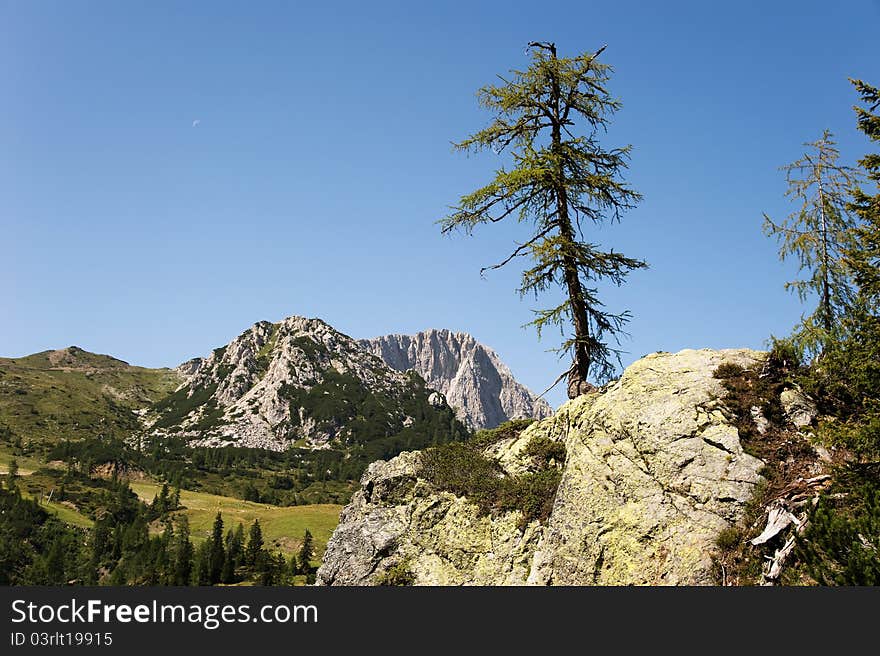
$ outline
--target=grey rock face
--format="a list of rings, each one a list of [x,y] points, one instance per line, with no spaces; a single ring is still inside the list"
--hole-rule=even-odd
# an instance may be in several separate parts
[[[630,366],[619,380],[600,394],[584,397],[563,407],[547,430],[566,435],[567,461],[543,542],[536,551],[528,583],[567,585],[599,584],[696,585],[713,583],[711,557],[717,535],[739,518],[759,479],[761,461],[745,453],[721,399],[725,393],[713,373],[723,361],[747,367],[759,361],[761,354],[747,350],[687,350],[675,354],[661,353],[645,357]]]
[[[550,418],[534,423],[519,435],[487,448],[484,454],[495,459],[508,476],[522,471],[525,449],[535,437],[564,443],[566,458],[552,511],[545,526],[533,521],[523,529],[518,527],[519,510],[488,518],[479,514],[476,506],[463,497],[435,489],[419,478],[416,452],[371,464],[329,544],[317,577],[320,584],[366,585],[403,560],[419,585],[506,584],[565,585],[697,585],[714,583],[710,561],[718,534],[738,520],[758,481],[763,462],[745,453],[723,400],[725,392],[712,373],[723,361],[747,367],[760,361],[765,354],[743,350],[693,350],[649,355],[630,366],[617,382],[566,403]]]
[[[787,420],[793,425],[798,428],[803,428],[811,425],[817,414],[817,410],[814,402],[798,388],[785,389],[780,395],[780,400]]]
[[[514,585],[524,583],[529,571],[532,555],[542,534],[542,527],[535,521],[522,530],[518,527],[519,511],[492,518],[480,515],[476,506],[449,493],[436,493],[417,477],[419,452],[404,452],[387,462],[381,461],[371,464],[362,478],[362,486],[342,513],[339,524],[328,546],[317,574],[317,583],[321,585],[372,585],[380,575],[404,561],[420,585]]]
[[[234,445],[282,450],[298,439],[304,447],[322,448],[346,430],[345,419],[317,421],[301,408],[301,398],[331,374],[344,376],[369,393],[381,396],[389,404],[389,423],[407,425],[413,418],[400,416],[398,399],[412,391],[414,383],[408,376],[392,369],[378,358],[366,352],[351,338],[337,331],[321,320],[292,316],[279,323],[259,322],[237,337],[225,347],[215,349],[207,358],[191,360],[178,368],[186,381],[177,394],[188,400],[199,399],[198,403],[179,403],[186,411],[170,429],[155,429],[155,432],[174,432],[190,438],[194,443],[209,446]],[[433,401],[434,405],[443,405],[442,397]]]
[[[188,382],[191,377],[195,374],[202,362],[202,358],[193,358],[177,366],[175,370],[184,381]]]
[[[397,371],[414,370],[424,378],[428,386],[443,393],[461,421],[473,429],[492,428],[510,419],[521,418],[544,418],[552,415],[552,408],[542,399],[536,399],[534,394],[514,379],[511,372],[494,351],[476,341],[473,337],[465,333],[456,333],[445,329],[421,332],[415,335],[389,335],[359,342],[362,347],[380,358]]]

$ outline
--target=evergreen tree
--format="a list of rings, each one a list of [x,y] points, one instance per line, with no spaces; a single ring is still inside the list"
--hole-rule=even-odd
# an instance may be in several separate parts
[[[172,584],[179,586],[187,585],[190,583],[192,576],[194,549],[190,539],[190,532],[188,518],[184,515],[180,515],[177,519],[173,550],[173,573]]]
[[[299,561],[297,555],[298,554],[292,554],[289,561],[287,565],[288,573],[291,578],[296,576],[302,573],[300,567]]]
[[[646,268],[646,263],[612,251],[605,251],[583,234],[588,227],[620,220],[621,214],[637,204],[641,196],[622,182],[621,175],[629,159],[630,147],[605,149],[598,140],[620,103],[605,89],[612,68],[597,61],[604,48],[572,58],[558,58],[555,44],[532,42],[532,64],[524,71],[512,70],[512,79],[499,86],[488,85],[479,91],[480,103],[496,115],[491,125],[455,145],[458,150],[477,151],[490,148],[498,154],[507,150],[514,164],[510,171],[502,167],[492,182],[461,198],[453,214],[440,221],[444,234],[459,228],[470,234],[477,225],[500,222],[511,217],[533,224],[533,234],[501,262],[482,270],[497,269],[522,256],[531,257],[533,266],[523,271],[519,293],[536,295],[561,286],[566,299],[557,306],[536,311],[532,322],[540,336],[546,326],[556,324],[565,335],[564,326],[571,322],[574,328],[557,352],[573,356],[568,372],[570,398],[586,390],[588,375],[600,381],[612,377],[621,352],[607,343],[609,336],[618,344],[630,313],[607,313],[598,295],[597,283],[604,280],[621,286],[630,270]]]
[[[96,521],[91,536],[91,558],[89,564],[88,574],[86,578],[89,585],[94,585],[98,583],[99,570],[103,563],[107,553],[110,548],[111,532],[111,528],[109,522],[103,518]]]
[[[869,310],[876,310],[880,305],[880,153],[870,153],[861,158],[858,163],[869,181],[874,183],[873,195],[856,184],[852,190],[852,199],[848,207],[861,219],[861,224],[855,231],[855,243],[847,253],[849,265],[853,268],[861,297],[862,302],[868,306]],[[876,113],[880,105],[880,89],[869,85],[860,80],[851,80],[866,107],[855,106],[859,129],[874,143],[880,145],[880,114]]]
[[[825,410],[849,422],[837,424],[829,433],[835,442],[866,457],[880,458],[880,315],[880,194],[880,153],[869,153],[858,161],[866,180],[873,183],[873,190],[867,190],[858,185],[852,187],[849,208],[860,220],[844,253],[844,259],[853,276],[856,291],[854,300],[836,332],[834,341],[823,354],[821,366],[813,369],[808,391],[821,401]],[[880,143],[880,116],[876,113],[880,103],[880,90],[855,79],[853,83],[866,107],[855,106],[859,129],[875,144]]]
[[[273,567],[274,573],[274,585],[281,585],[290,584],[290,580],[287,574],[287,563],[283,554],[279,552],[275,554]]]
[[[53,539],[46,558],[46,575],[47,583],[53,585],[62,585],[67,583],[65,573],[66,547],[64,538],[64,534],[60,533]]]
[[[309,530],[306,528],[302,543],[298,555],[299,568],[302,573],[307,574],[311,569],[311,560],[314,555],[313,537]]]
[[[256,518],[249,531],[249,538],[245,553],[245,561],[247,565],[252,566],[256,565],[263,551],[263,537],[259,522]]]
[[[154,517],[160,517],[167,513],[170,509],[170,495],[167,483],[164,483],[159,494],[154,496],[151,506],[152,513]]]
[[[243,531],[243,527],[240,522],[235,531],[230,530],[227,534],[226,539],[226,556],[221,577],[221,582],[226,583],[231,583],[235,581],[235,570],[239,566],[242,557],[244,544]]]
[[[200,544],[195,552],[192,571],[192,579],[193,585],[200,586],[207,586],[212,585],[211,576],[211,555],[211,540],[209,539]]]
[[[257,580],[259,585],[266,586],[276,585],[278,573],[277,560],[265,550],[259,553],[256,560],[255,566],[257,573]]]
[[[780,259],[796,258],[801,269],[809,274],[807,278],[786,283],[785,288],[796,292],[803,302],[815,293],[819,306],[808,316],[804,318],[792,336],[795,345],[808,353],[817,354],[831,341],[833,328],[852,302],[853,292],[850,270],[846,265],[843,254],[851,238],[855,222],[847,207],[848,193],[857,178],[857,172],[838,163],[839,154],[830,132],[826,129],[818,141],[805,144],[810,150],[801,158],[784,168],[788,187],[785,194],[799,203],[798,209],[780,223],[774,222],[768,215],[764,215],[764,233],[780,242]]]
[[[215,518],[212,530],[210,556],[210,578],[211,584],[220,583],[226,557],[224,545],[224,523],[220,512],[218,512]]]

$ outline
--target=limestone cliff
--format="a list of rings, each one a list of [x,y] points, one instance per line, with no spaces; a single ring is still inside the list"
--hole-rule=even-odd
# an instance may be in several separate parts
[[[398,371],[414,370],[424,378],[428,386],[443,393],[461,421],[473,429],[492,428],[510,419],[521,418],[545,418],[552,414],[551,407],[516,380],[511,372],[495,352],[465,333],[444,330],[426,330],[414,335],[389,335],[359,342],[365,349],[384,360],[389,366]]]
[[[550,418],[535,423],[517,435],[486,447],[484,454],[498,464],[499,476],[514,476],[528,467],[529,446],[537,441],[564,444],[566,457],[548,519],[526,522],[518,509],[486,514],[471,499],[438,489],[423,478],[423,456],[412,452],[370,466],[329,543],[317,579],[324,585],[366,585],[375,583],[392,571],[405,569],[418,585],[484,585],[712,584],[711,559],[718,533],[740,518],[757,482],[763,462],[745,453],[723,400],[724,391],[713,373],[722,362],[750,366],[762,360],[763,353],[747,350],[686,350],[675,354],[657,353],[638,360],[616,382],[565,404]]]

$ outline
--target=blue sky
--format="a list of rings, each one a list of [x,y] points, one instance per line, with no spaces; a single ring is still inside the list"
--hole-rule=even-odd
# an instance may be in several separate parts
[[[488,226],[473,236],[442,237],[435,223],[460,196],[490,179],[499,162],[492,153],[469,157],[452,151],[450,143],[484,126],[490,118],[476,105],[475,90],[502,72],[527,65],[524,47],[530,40],[553,40],[566,56],[608,45],[602,59],[616,68],[609,87],[623,102],[604,144],[634,146],[627,179],[645,200],[620,223],[597,230],[594,239],[652,265],[605,295],[609,310],[632,310],[625,364],[649,352],[694,347],[761,347],[770,334],[784,335],[804,310],[782,287],[795,270],[777,261],[775,244],[761,234],[762,211],[779,218],[789,212],[780,166],[795,160],[826,127],[836,134],[844,160],[851,163],[870,147],[855,128],[851,76],[880,84],[879,2],[558,2],[544,7],[531,2],[358,3],[222,2],[56,2],[0,0],[0,288],[5,310],[0,326],[0,355],[15,356],[73,344],[147,366],[171,366],[226,342],[254,322],[297,314],[319,317],[357,338],[438,327],[467,331],[494,348],[528,386],[542,391],[564,367],[549,350],[558,343],[551,333],[540,342],[524,325],[544,302],[515,296],[521,266],[479,277],[479,267],[500,260],[527,234],[527,226]]]

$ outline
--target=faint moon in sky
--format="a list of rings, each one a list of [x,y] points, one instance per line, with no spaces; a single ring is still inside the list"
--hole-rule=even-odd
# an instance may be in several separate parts
[[[192,127],[194,128],[200,125],[201,121],[200,119],[194,119],[192,123]]]

